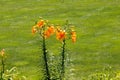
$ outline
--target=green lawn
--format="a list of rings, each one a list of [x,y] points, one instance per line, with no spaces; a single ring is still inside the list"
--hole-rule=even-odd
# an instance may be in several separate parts
[[[112,67],[113,70],[120,71],[120,49],[120,0],[64,0],[64,2],[61,1],[63,0],[0,0],[0,51],[3,47],[6,50],[7,56],[6,68],[10,69],[11,67],[16,66],[21,74],[27,76],[28,80],[37,80],[42,77],[40,76],[39,75],[39,55],[41,54],[40,49],[40,41],[38,37],[39,36],[32,36],[31,31],[32,26],[36,23],[34,22],[37,21],[39,17],[43,17],[44,19],[48,19],[51,23],[60,24],[64,24],[65,20],[69,20],[70,22],[76,26],[77,36],[77,41],[74,45],[68,41],[69,44],[67,46],[71,53],[70,54],[73,61],[74,66],[75,70],[75,80],[80,80],[81,77],[83,77],[87,76],[96,71],[100,71],[104,69],[104,67],[108,66],[108,65]],[[48,44],[53,51],[56,47],[55,45],[60,45],[59,41],[52,39]],[[54,46],[50,46],[50,45],[54,45]]]

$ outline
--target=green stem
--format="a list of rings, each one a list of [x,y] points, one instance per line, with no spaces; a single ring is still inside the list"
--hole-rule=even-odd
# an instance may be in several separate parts
[[[62,52],[61,56],[62,54],[62,58],[61,69],[61,79],[59,80],[63,80],[65,71],[65,49],[66,43],[64,38],[63,43],[62,50]]]
[[[1,75],[1,79],[0,80],[3,80],[3,76],[5,69],[5,65],[3,55],[1,60],[2,66]]]
[[[45,80],[50,80],[50,76],[48,64],[47,55],[47,51],[46,46],[45,37],[43,35],[43,53],[45,65],[45,68],[46,72],[45,70],[46,74]]]

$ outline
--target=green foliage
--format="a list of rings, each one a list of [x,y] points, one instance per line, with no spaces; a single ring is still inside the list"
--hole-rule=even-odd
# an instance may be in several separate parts
[[[48,56],[50,57],[49,60],[49,66],[51,78],[51,80],[59,80],[60,79],[60,75],[61,65],[60,66],[61,62],[60,64],[61,60],[60,62],[60,57],[53,55]]]
[[[6,70],[4,74],[3,75],[3,80],[26,80],[28,79],[24,76],[21,77],[19,74],[19,73],[16,67],[11,68],[10,70]]]
[[[84,79],[83,77],[82,80],[119,80],[120,78],[120,73],[117,71],[113,71],[111,67],[112,66],[107,66],[106,69],[105,67],[103,71],[95,72],[89,75],[88,74],[88,78],[87,75]]]

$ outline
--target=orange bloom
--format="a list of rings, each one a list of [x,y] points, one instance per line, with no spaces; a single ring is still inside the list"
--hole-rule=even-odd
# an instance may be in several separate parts
[[[73,31],[71,33],[71,38],[73,43],[76,42],[76,33],[77,32]]]
[[[2,49],[0,54],[2,55],[0,56],[4,56],[5,52],[5,49]]]
[[[51,35],[52,34],[56,31],[55,30],[54,26],[50,26],[48,29],[48,31]]]
[[[51,37],[49,36],[52,35],[55,31],[54,26],[50,26],[50,28],[49,26],[47,30],[45,30],[44,35],[45,38]]]
[[[47,38],[49,38],[50,37],[50,33],[47,29],[44,33],[44,37]]]
[[[64,40],[66,36],[66,35],[65,31],[59,30],[57,30],[56,33],[56,38],[59,40]]]
[[[44,20],[40,20],[37,24],[37,25],[40,29],[44,24]]]
[[[37,31],[36,26],[33,26],[32,29],[32,34],[35,34]]]

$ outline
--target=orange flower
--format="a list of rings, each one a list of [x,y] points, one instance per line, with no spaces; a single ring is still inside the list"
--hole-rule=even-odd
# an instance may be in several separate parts
[[[35,34],[37,31],[36,26],[33,26],[32,29],[32,34]]]
[[[37,25],[40,29],[44,24],[44,20],[40,20],[37,24]]]
[[[66,32],[61,30],[57,30],[56,33],[56,38],[59,40],[64,40],[66,36]]]
[[[55,31],[54,26],[50,26],[50,28],[49,26],[47,30],[45,30],[44,35],[45,38],[51,37],[49,36],[52,35]]]
[[[0,54],[2,55],[0,56],[4,56],[5,52],[5,49],[2,49]]]
[[[71,33],[71,38],[73,43],[76,42],[76,33],[77,32],[73,31]]]
[[[44,30],[44,36],[45,38],[49,38],[50,37],[50,33],[47,29],[45,32]]]
[[[55,30],[54,26],[50,26],[48,29],[48,31],[51,35],[52,34],[56,31]]]

